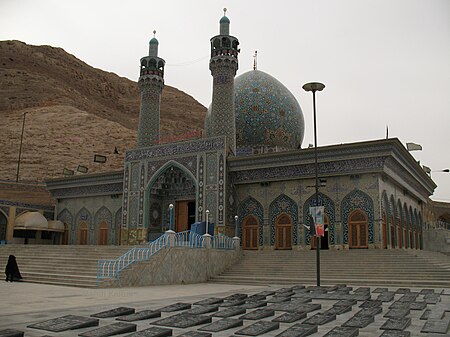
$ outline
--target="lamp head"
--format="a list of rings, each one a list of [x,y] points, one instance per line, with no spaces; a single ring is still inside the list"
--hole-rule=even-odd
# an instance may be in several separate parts
[[[172,210],[174,206],[173,204],[169,204],[169,209]]]
[[[204,211],[207,213],[205,214],[209,214],[209,210]]]
[[[234,217],[235,221],[239,220],[238,219],[238,216],[237,215]]]
[[[313,91],[311,92],[322,91],[325,87],[325,85],[319,82],[312,82],[305,84],[301,87],[306,91]]]

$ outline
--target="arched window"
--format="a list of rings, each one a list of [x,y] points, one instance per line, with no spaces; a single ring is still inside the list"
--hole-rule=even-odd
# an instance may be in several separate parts
[[[223,37],[222,40],[222,47],[226,48],[230,48],[231,46],[231,42],[229,38]]]
[[[290,217],[285,214],[281,214],[278,218],[276,222],[275,231],[276,236],[275,240],[276,244],[275,249],[285,250],[292,249],[292,221]]]
[[[98,230],[98,245],[107,245],[108,243],[108,223],[105,221],[101,221],[103,222],[100,222]]]
[[[242,240],[243,249],[249,250],[253,250],[258,249],[258,228],[259,226],[258,221],[255,216],[250,215],[244,219],[243,225]]]
[[[349,225],[349,248],[368,248],[368,222],[367,215],[362,210],[358,209],[350,213],[348,221]]]
[[[81,222],[79,225],[79,229],[78,244],[81,245],[87,245],[88,243],[88,226],[86,222]]]
[[[220,39],[216,38],[213,42],[213,49],[219,49],[220,47]]]

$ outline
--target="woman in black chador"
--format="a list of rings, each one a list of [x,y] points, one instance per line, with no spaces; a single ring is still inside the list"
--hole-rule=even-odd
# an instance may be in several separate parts
[[[16,260],[16,257],[13,255],[9,255],[9,257],[5,270],[6,277],[6,281],[11,281],[9,282],[18,281],[22,279]]]

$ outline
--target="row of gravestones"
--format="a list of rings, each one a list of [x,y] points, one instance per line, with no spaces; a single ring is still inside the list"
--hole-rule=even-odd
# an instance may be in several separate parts
[[[243,326],[243,320],[256,320],[256,322],[235,332],[238,335],[256,336],[279,329],[279,323],[294,323],[301,319],[306,319],[301,323],[295,324],[277,336],[284,337],[307,336],[317,332],[318,326],[335,320],[336,316],[352,310],[357,301],[365,301],[360,305],[361,310],[343,324],[331,330],[325,336],[330,337],[358,336],[359,330],[374,322],[376,316],[382,312],[382,302],[393,302],[395,294],[403,294],[400,298],[390,306],[390,310],[384,315],[388,320],[379,328],[385,330],[381,336],[410,336],[409,332],[403,330],[411,324],[411,318],[407,317],[411,310],[424,310],[428,304],[437,304],[441,296],[430,289],[424,289],[419,293],[415,293],[406,288],[400,288],[394,293],[385,288],[378,288],[372,293],[380,293],[375,301],[371,299],[370,288],[359,288],[350,293],[353,289],[344,285],[331,287],[310,287],[298,286],[290,288],[283,288],[276,291],[266,291],[250,296],[246,294],[236,294],[223,298],[209,298],[195,303],[195,308],[187,303],[178,303],[156,310],[144,310],[136,313],[135,309],[122,307],[95,314],[88,317],[69,315],[30,325],[27,327],[55,332],[98,326],[100,318],[116,317],[119,322],[81,333],[80,337],[104,337],[132,332],[128,337],[172,336],[172,330],[164,327],[168,327],[184,329],[207,324],[196,331],[187,332],[178,336],[205,337],[213,333]],[[421,333],[447,333],[450,322],[435,315],[427,308],[420,319],[427,319]],[[174,312],[182,310],[183,312],[150,323],[157,326],[136,332],[137,325],[129,322],[161,317],[161,312]],[[321,309],[321,305],[310,303],[314,299],[325,299],[338,301],[329,309],[306,318],[308,313]],[[8,329],[0,332],[0,337],[15,337],[23,336],[23,332]],[[271,321],[261,320],[275,315],[275,311],[285,312]],[[416,301],[419,295],[423,297],[423,301]],[[222,319],[212,322],[213,316]],[[247,309],[256,309],[247,313]],[[240,314],[240,318],[232,318]]]

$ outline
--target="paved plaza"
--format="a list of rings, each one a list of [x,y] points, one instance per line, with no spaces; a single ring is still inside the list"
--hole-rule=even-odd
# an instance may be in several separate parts
[[[341,336],[450,336],[450,289],[435,289],[382,287],[359,287],[348,285],[325,286],[319,288],[309,284],[260,286],[207,283],[201,284],[107,289],[90,289],[54,286],[21,282],[17,283],[1,282],[0,287],[0,336],[14,336],[14,330],[24,332],[26,336],[63,336],[100,337],[112,335],[120,336],[218,336]]]

